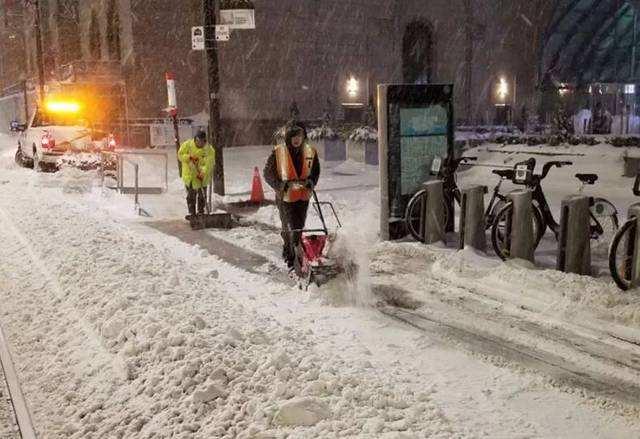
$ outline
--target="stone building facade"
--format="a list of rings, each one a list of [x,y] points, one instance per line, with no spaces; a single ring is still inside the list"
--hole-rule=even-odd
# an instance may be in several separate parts
[[[243,144],[267,141],[268,133],[288,118],[292,101],[296,102],[303,120],[319,120],[327,110],[337,119],[344,118],[354,104],[366,104],[379,83],[400,82],[454,83],[456,116],[460,123],[493,123],[496,102],[512,105],[517,119],[523,107],[535,108],[538,56],[542,32],[547,25],[553,2],[546,0],[255,0],[256,30],[232,30],[231,41],[219,43],[221,113],[230,143]],[[116,61],[127,84],[130,117],[158,117],[166,103],[165,71],[174,71],[177,77],[179,106],[183,116],[207,112],[207,83],[204,53],[191,50],[190,29],[202,23],[202,0],[40,0],[45,22],[43,26],[47,68],[51,68],[79,58],[88,61]],[[25,14],[26,75],[35,73],[35,48],[29,14]],[[496,88],[499,78],[505,78],[509,88],[507,96],[497,97]],[[348,95],[346,89],[348,78],[357,79],[358,90],[355,96]]]

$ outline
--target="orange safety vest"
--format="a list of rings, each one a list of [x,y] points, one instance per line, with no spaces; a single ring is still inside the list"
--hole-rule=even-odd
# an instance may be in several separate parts
[[[293,161],[286,145],[279,145],[275,146],[276,163],[280,180],[285,181],[306,180],[310,176],[313,163],[317,154],[315,148],[310,145],[305,143],[302,147],[303,160],[301,173],[299,176],[296,170]],[[311,191],[303,185],[298,183],[290,184],[287,190],[283,195],[282,201],[286,202],[307,201],[311,198]]]

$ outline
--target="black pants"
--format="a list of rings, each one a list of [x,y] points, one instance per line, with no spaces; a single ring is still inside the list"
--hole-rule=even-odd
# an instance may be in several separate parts
[[[189,186],[186,187],[187,193],[187,197],[186,197],[188,209],[190,215],[195,215],[196,213],[203,214],[205,210],[206,200],[206,187],[199,189],[194,189]]]
[[[292,267],[295,255],[295,247],[300,241],[301,233],[299,230],[305,227],[307,213],[309,201],[297,201],[292,203],[284,202],[278,199],[277,204],[282,225],[282,230],[281,234],[283,241],[283,257],[288,266]],[[291,230],[298,230],[294,232]]]

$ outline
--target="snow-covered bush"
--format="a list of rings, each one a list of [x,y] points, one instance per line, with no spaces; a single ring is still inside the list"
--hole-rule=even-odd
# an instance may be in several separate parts
[[[378,134],[376,129],[369,126],[362,126],[355,129],[348,134],[348,139],[355,142],[359,142],[363,143],[370,142],[376,142],[378,138]]]
[[[253,1],[247,0],[222,0],[220,5],[220,9],[254,9]]]
[[[338,140],[340,137],[336,131],[330,127],[325,125],[321,126],[313,129],[308,132],[308,138],[313,141],[324,140]]]

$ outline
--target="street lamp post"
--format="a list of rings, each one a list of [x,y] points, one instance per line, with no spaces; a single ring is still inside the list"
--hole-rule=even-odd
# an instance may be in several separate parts
[[[203,0],[203,5],[205,44],[205,48],[207,60],[207,71],[209,94],[209,131],[216,155],[213,178],[213,184],[215,193],[222,196],[225,196],[224,171],[224,164],[222,138],[220,127],[221,123],[219,104],[219,91],[220,85],[217,46],[215,35],[216,17],[216,13],[218,9],[218,0]]]
[[[38,71],[39,91],[41,101],[44,99],[45,87],[44,67],[43,52],[41,30],[39,0],[33,0],[33,5],[35,9],[34,18],[34,25],[36,44],[36,60]]]

